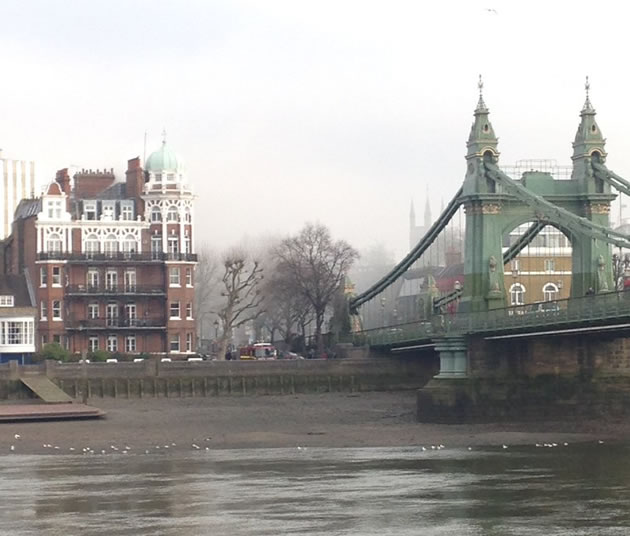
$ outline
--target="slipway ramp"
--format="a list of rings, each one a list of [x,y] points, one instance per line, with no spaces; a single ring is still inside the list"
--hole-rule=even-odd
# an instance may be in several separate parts
[[[74,400],[48,378],[44,376],[30,376],[26,377],[21,377],[20,380],[32,391],[45,402],[50,403],[72,403]]]

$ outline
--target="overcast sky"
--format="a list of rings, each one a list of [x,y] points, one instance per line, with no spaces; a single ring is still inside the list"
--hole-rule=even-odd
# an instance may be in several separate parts
[[[197,238],[219,248],[264,235],[281,236],[299,230],[306,221],[319,221],[360,249],[382,243],[399,258],[407,251],[409,202],[413,199],[421,219],[427,188],[435,217],[443,200],[447,203],[463,180],[465,146],[477,97],[477,76],[484,74],[484,97],[500,142],[501,164],[508,165],[520,159],[556,159],[561,164],[570,164],[571,146],[584,100],[584,77],[590,75],[592,101],[607,142],[608,166],[630,179],[628,59],[628,23],[630,11],[624,2],[501,1],[237,0],[195,1],[123,0],[89,1],[0,0],[0,144],[6,157],[35,160],[42,185],[61,167],[115,168],[121,179],[127,159],[143,155],[144,131],[148,132],[148,154],[159,146],[163,127],[168,131],[168,142],[185,162],[196,195]]]

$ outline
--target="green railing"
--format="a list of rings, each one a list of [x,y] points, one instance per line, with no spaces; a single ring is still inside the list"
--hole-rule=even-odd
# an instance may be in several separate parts
[[[630,320],[630,291],[607,293],[577,298],[517,306],[480,313],[460,313],[452,315],[434,315],[430,322],[417,322],[379,328],[355,333],[353,341],[356,345],[365,344],[372,346],[403,346],[407,344],[416,344],[429,343],[434,339],[450,335],[460,335],[482,333],[511,333],[520,332],[549,330],[592,325],[618,324]]]

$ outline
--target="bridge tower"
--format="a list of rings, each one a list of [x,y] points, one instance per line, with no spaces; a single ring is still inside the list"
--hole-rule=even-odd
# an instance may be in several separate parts
[[[502,201],[505,197],[498,189],[494,181],[485,176],[485,162],[497,163],[499,158],[498,140],[489,118],[489,111],[483,99],[483,83],[480,75],[479,84],[479,100],[474,113],[474,120],[467,143],[467,167],[463,187],[462,197],[466,215],[464,274],[464,292],[460,306],[460,311],[481,311],[505,307],[505,290],[503,280],[502,247],[502,226],[499,221],[502,210]]]
[[[526,189],[525,196],[515,196],[513,190],[506,192],[507,184],[494,180],[487,172],[491,170],[497,171],[499,158],[498,139],[489,119],[489,111],[483,99],[483,83],[479,80],[479,98],[467,144],[467,166],[461,198],[466,212],[466,225],[464,275],[464,289],[460,306],[460,312],[480,312],[506,307],[506,294],[504,284],[503,237],[518,225],[531,221],[552,225],[567,234],[572,246],[572,297],[579,297],[591,292],[605,292],[613,289],[610,245],[602,240],[598,240],[580,228],[578,216],[604,229],[609,229],[610,202],[615,198],[608,183],[595,176],[592,165],[606,162],[605,141],[595,119],[595,111],[590,103],[588,79],[586,86],[586,100],[580,115],[580,123],[573,144],[573,167],[571,180],[555,180],[549,173],[534,171],[527,172],[521,177],[513,177],[516,187]],[[561,209],[541,211],[546,201],[552,203]]]
[[[571,180],[575,181],[577,193],[574,211],[595,224],[610,228],[609,216],[611,203],[615,196],[611,191],[611,186],[593,174],[593,163],[604,164],[607,154],[605,150],[605,140],[595,118],[596,113],[591,103],[589,95],[590,84],[587,77],[585,86],[586,92],[586,99],[580,114],[580,121],[573,144],[573,167]],[[591,289],[595,292],[602,292],[613,290],[611,268],[611,246],[605,242],[574,234],[571,239],[573,249],[572,264],[572,282],[571,291],[572,297],[582,297]]]

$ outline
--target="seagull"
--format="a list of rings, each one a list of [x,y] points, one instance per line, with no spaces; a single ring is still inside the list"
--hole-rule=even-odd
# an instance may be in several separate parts
[[[422,446],[422,451],[426,451],[427,450],[426,447]]]
[[[602,440],[598,440],[598,444],[604,444],[604,441]]]
[[[15,446],[13,445],[11,445],[10,448],[11,451],[14,451],[15,450]]]
[[[468,451],[472,451],[472,447],[468,447]]]
[[[492,8],[485,8],[485,12],[486,11],[490,13],[493,13],[494,15],[498,15],[498,13],[496,9]]]
[[[15,439],[18,440],[22,437],[20,435],[16,433],[14,436]]]
[[[503,444],[502,447],[503,449],[507,449],[509,447],[507,445]]]

